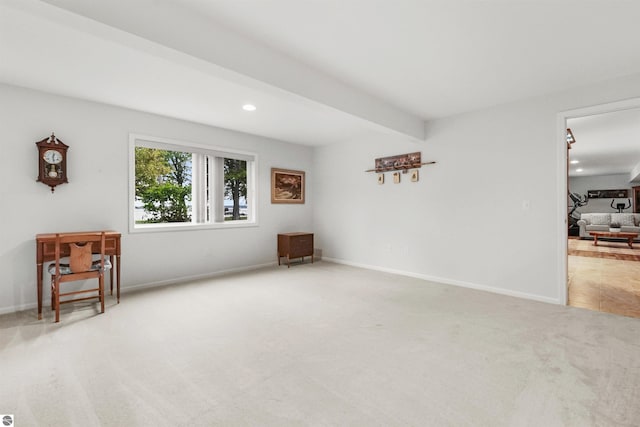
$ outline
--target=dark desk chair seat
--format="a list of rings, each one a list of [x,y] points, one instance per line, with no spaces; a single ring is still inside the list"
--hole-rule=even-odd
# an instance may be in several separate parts
[[[104,271],[111,269],[111,263],[105,257],[105,232],[87,233],[62,236],[56,233],[55,248],[55,262],[48,267],[48,271],[51,275],[51,289],[52,307],[56,312],[55,322],[59,322],[60,304],[97,298],[101,306],[101,314],[105,311],[104,297]],[[78,290],[64,293],[61,292],[61,283],[89,279],[98,278],[98,288]],[[93,293],[97,293],[88,297],[71,299],[61,301],[61,297],[65,297],[78,294]],[[69,263],[61,263],[61,254],[66,245],[69,249]],[[93,254],[98,255],[98,259],[93,259]]]
[[[71,274],[72,272],[70,264],[60,263],[60,273],[63,275]],[[94,260],[91,265],[90,270],[100,270],[100,260]],[[48,268],[48,273],[54,276],[55,274],[56,268],[55,264],[51,263]],[[104,264],[104,270],[106,271],[112,268],[111,262],[107,259],[105,259]]]

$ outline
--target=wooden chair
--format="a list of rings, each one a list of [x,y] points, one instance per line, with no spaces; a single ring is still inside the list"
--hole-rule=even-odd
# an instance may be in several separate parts
[[[99,298],[102,314],[105,310],[104,275],[105,271],[111,268],[109,260],[105,258],[105,232],[100,232],[69,235],[56,234],[55,247],[55,262],[49,265],[48,271],[51,275],[51,289],[52,309],[56,311],[55,322],[59,322],[60,312],[60,304]],[[61,292],[61,284],[66,282],[83,280],[98,278],[98,288],[78,290],[64,293]],[[62,301],[60,297],[97,292],[97,295],[81,298],[70,299]],[[66,253],[70,254],[68,264],[61,262],[61,257]],[[99,255],[99,259],[93,259],[94,254]]]

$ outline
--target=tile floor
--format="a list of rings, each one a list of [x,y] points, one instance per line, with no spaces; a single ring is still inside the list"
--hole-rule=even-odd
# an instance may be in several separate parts
[[[569,255],[568,266],[568,284],[569,305],[627,316],[640,318],[640,262],[636,261]],[[640,255],[640,249],[636,249]]]

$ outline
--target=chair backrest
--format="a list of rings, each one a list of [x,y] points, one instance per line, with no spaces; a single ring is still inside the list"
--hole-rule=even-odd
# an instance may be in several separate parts
[[[69,266],[72,275],[87,272],[92,270],[93,254],[100,254],[100,267],[98,271],[100,274],[104,269],[105,245],[105,232],[96,232],[94,233],[56,234],[55,247],[55,261],[56,267],[55,274],[60,276],[60,260],[64,253],[69,253]],[[65,245],[68,246],[68,251],[65,251]]]
[[[70,269],[72,273],[77,273],[90,270],[93,261],[92,252],[92,247],[94,242],[86,242],[83,244],[73,243],[69,243],[70,253],[69,259],[69,263]]]

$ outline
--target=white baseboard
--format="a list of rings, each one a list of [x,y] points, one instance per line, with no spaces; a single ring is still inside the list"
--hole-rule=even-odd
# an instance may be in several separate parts
[[[554,304],[563,304],[560,300],[533,294],[526,293],[499,288],[468,282],[400,270],[359,263],[328,257],[323,257],[323,261],[394,274],[450,285],[485,291],[494,293],[542,302]],[[157,282],[152,282],[123,287],[121,289],[121,293],[157,287],[161,287],[191,281],[212,278],[230,274],[254,270],[274,266],[276,262],[267,263],[235,268],[197,275],[180,277]],[[15,306],[0,308],[0,315],[37,308],[37,301]]]
[[[15,306],[6,307],[0,308],[0,315],[1,315],[23,311],[33,309],[37,309],[37,302],[30,302],[32,303],[27,303]]]
[[[445,284],[489,292],[504,295],[526,299],[553,304],[563,304],[560,300],[543,296],[521,292],[500,288],[452,279],[427,275],[423,274],[393,269],[343,260],[329,257],[323,257],[324,261],[347,265],[355,267],[395,274]]]
[[[180,277],[157,282],[152,282],[123,287],[121,287],[121,293],[124,294],[131,291],[157,287],[160,287],[192,281],[217,277],[229,274],[255,270],[272,266],[276,264],[276,262],[270,262],[268,263],[248,266],[235,268],[197,275]],[[0,315],[33,309],[37,309],[37,302],[32,302],[15,306],[5,307],[0,308]],[[104,285],[108,285],[107,280]],[[43,301],[44,303],[48,301]]]
[[[272,266],[276,264],[276,261],[267,263],[217,271],[198,275],[186,276],[165,280],[134,285],[121,288],[121,293],[125,293],[127,292],[150,288],[160,287],[192,281],[207,279],[221,276],[231,274],[255,270]]]

